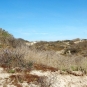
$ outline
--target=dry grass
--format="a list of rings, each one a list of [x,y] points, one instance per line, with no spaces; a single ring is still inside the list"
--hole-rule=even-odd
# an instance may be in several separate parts
[[[84,57],[80,55],[67,55],[65,56],[58,54],[57,55],[55,51],[42,51],[32,50],[28,50],[27,53],[24,58],[25,58],[26,61],[31,61],[35,63],[44,65],[52,67],[63,70],[80,70],[86,72],[87,72],[87,68],[86,70],[87,65],[86,60],[87,62],[87,57]]]
[[[87,57],[81,56],[80,54],[78,55],[75,54],[71,55],[73,54],[69,55],[62,55],[55,53],[57,52],[52,50],[48,51],[42,50],[32,49],[27,46],[23,45],[19,46],[21,47],[12,48],[8,48],[0,50],[0,61],[3,61],[0,64],[3,65],[5,65],[13,67],[25,67],[29,69],[31,69],[32,66],[32,68],[34,67],[33,64],[37,64],[44,65],[50,67],[52,67],[63,70],[63,71],[68,70],[76,71],[79,70],[85,73],[87,73],[87,64],[86,60],[87,62]],[[41,67],[37,66],[39,67],[37,68],[42,68],[45,66]]]

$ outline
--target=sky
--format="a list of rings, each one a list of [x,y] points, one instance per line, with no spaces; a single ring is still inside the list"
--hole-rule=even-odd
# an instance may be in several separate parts
[[[22,38],[29,41],[53,41],[64,40],[68,40],[78,38],[83,39],[87,39],[87,0],[0,0],[0,28],[1,28],[7,31],[12,34],[15,38]]]

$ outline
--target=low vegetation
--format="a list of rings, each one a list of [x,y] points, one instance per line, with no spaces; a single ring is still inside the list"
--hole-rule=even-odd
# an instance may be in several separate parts
[[[48,42],[44,41],[36,42],[35,44],[31,45],[26,45],[26,41],[27,43],[31,43],[20,38],[18,39],[14,38],[13,35],[10,34],[6,31],[2,29],[0,29],[0,62],[1,60],[0,64],[1,66],[5,66],[9,68],[15,67],[19,67],[25,69],[23,68],[28,69],[35,69],[35,66],[33,65],[37,64],[42,65],[47,67],[51,67],[65,71],[79,71],[79,70],[83,72],[85,73],[83,74],[87,74],[87,61],[86,63],[87,59],[87,41],[86,39],[80,40],[81,39],[67,40],[62,41]],[[11,71],[8,72],[15,72],[11,70]]]
[[[85,39],[80,40],[79,38],[72,40],[57,41],[53,42],[48,42],[44,41],[36,42],[35,43],[27,41],[23,39],[19,38],[18,39],[14,37],[6,31],[1,28],[0,29],[0,63],[0,67],[3,67],[5,71],[6,71],[10,74],[9,79],[10,77],[9,82],[14,85],[18,87],[23,87],[22,84],[25,81],[29,84],[31,84],[32,81],[35,84],[39,84],[40,86],[41,87],[50,87],[51,84],[52,86],[51,79],[50,77],[50,81],[47,83],[46,79],[49,77],[43,76],[33,75],[28,72],[31,72],[33,70],[42,70],[44,72],[48,71],[53,72],[55,72],[59,70],[61,75],[64,74],[71,74],[76,76],[80,76],[87,75],[87,40]],[[55,75],[54,77],[52,77],[54,80]],[[7,83],[8,81],[6,81],[6,85]],[[31,85],[30,87],[32,87]],[[31,44],[32,43],[34,44]]]

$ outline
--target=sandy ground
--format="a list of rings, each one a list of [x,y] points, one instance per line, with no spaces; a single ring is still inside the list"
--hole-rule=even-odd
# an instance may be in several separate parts
[[[67,75],[63,75],[59,74],[59,71],[53,72],[48,71],[44,72],[40,71],[34,71],[36,70],[30,72],[30,73],[35,75],[42,76],[47,76],[46,82],[49,83],[47,84],[51,86],[49,87],[87,87],[87,76],[81,76]]]
[[[81,76],[67,75],[63,75],[59,73],[59,71],[54,72],[48,71],[34,70],[33,70],[29,73],[32,75],[34,75],[46,77],[43,81],[44,86],[42,87],[87,87],[87,76],[83,75],[85,76]],[[5,72],[3,68],[0,68],[0,87],[19,87],[14,85],[13,86],[12,82],[11,82],[9,77],[13,74],[9,73],[6,72],[6,70]],[[38,84],[36,85],[32,83],[32,82],[28,84],[27,82],[23,82],[19,84],[22,86],[20,87],[40,87],[42,86]]]

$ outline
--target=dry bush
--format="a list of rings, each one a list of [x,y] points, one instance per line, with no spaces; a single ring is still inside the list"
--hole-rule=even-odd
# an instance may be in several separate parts
[[[1,52],[0,53],[0,62],[1,60],[0,64],[2,65],[6,65],[10,67],[20,66],[24,66],[24,61],[23,63],[24,59],[23,61],[24,54],[20,53],[17,49],[9,49],[11,50],[7,49],[5,49]]]
[[[56,51],[64,49],[64,46],[61,45],[65,44],[60,41],[52,42],[41,41],[39,42],[38,42],[32,46],[31,47],[31,48],[35,48],[35,49],[39,50],[52,51],[52,50]]]
[[[67,48],[64,50],[64,54],[66,54],[70,51],[71,54],[75,54],[78,53],[78,49],[77,49],[74,47],[70,47],[68,48]]]
[[[87,52],[87,41],[85,40],[77,44],[72,45],[72,48],[75,48],[77,50],[78,54],[83,54],[81,53],[85,54],[83,53]]]
[[[20,38],[18,39],[12,38],[8,38],[7,42],[8,40],[8,44],[9,46],[14,48],[23,46],[24,44],[25,46],[25,41],[24,40]]]
[[[86,64],[87,58],[80,55],[74,55],[76,54],[70,55],[66,55],[66,56],[64,55],[56,54],[56,51],[38,50],[34,48],[35,49],[31,49],[27,46],[23,45],[20,46],[12,49],[4,49],[0,51],[0,61],[2,61],[0,64],[5,64],[8,66],[16,67],[14,66],[22,67],[31,68],[33,65],[33,63],[44,65],[51,67],[52,67],[63,70],[73,70],[71,71],[76,70],[80,70],[86,73],[87,71],[86,66],[87,68],[87,62]]]
[[[56,68],[63,70],[64,70],[68,71],[66,70],[75,71],[79,71],[79,70],[85,73],[86,75],[87,71],[87,68],[86,70],[87,65],[86,60],[87,62],[87,58],[80,55],[73,55],[67,56],[63,56],[59,54],[56,54],[55,51],[40,51],[33,49],[35,50],[32,50],[25,46],[21,47],[18,51],[16,50],[19,48],[15,49],[14,53],[13,51],[10,52],[13,52],[11,56],[10,54],[10,60],[13,59],[15,59],[15,56],[13,58],[12,55],[17,55],[16,56],[16,61],[19,61],[17,62],[16,63],[15,65],[15,61],[13,65],[18,66],[31,68],[33,65],[33,63],[41,64],[44,65]],[[6,58],[5,56],[3,59]],[[24,62],[25,61],[27,62]]]
[[[26,61],[31,61],[38,64],[42,64],[48,66],[56,68],[63,70],[73,70],[71,71],[75,70],[79,70],[83,72],[85,71],[86,72],[87,71],[86,66],[87,68],[87,62],[86,64],[87,58],[80,55],[74,55],[76,54],[72,55],[67,55],[65,56],[58,54],[57,55],[55,51],[42,51],[32,50],[28,50],[27,53],[24,58],[25,58]]]
[[[9,49],[8,48],[6,49],[0,50],[0,62],[1,60],[0,65],[4,65],[8,67],[8,68],[11,67],[15,67],[28,68],[30,69],[33,65],[33,63],[29,61],[27,63],[24,58],[24,57],[26,53],[24,49],[24,47],[19,48],[21,47],[19,47],[14,49],[13,48]]]

